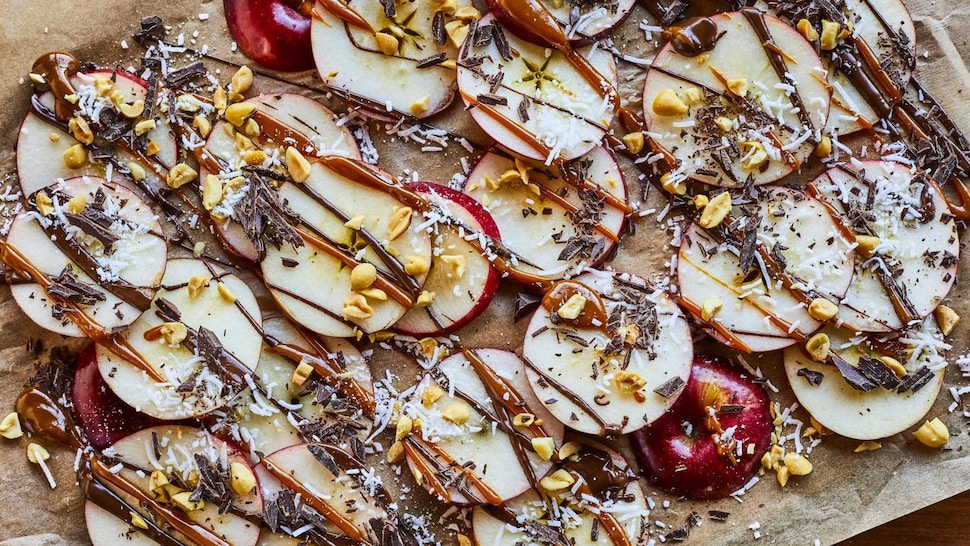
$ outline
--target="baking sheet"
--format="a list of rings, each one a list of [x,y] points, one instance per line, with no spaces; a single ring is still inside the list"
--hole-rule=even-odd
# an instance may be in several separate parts
[[[657,504],[649,520],[662,522],[666,528],[653,525],[653,538],[683,524],[692,510],[700,513],[703,524],[691,530],[690,544],[734,544],[755,542],[755,525],[763,543],[794,544],[833,543],[970,488],[970,440],[961,408],[947,414],[951,398],[945,389],[928,417],[941,416],[952,432],[948,450],[930,450],[914,442],[908,433],[884,440],[879,451],[854,454],[858,442],[828,435],[810,457],[816,469],[810,476],[793,479],[781,490],[771,473],[742,498],[705,503],[684,502],[644,487]],[[34,59],[49,50],[68,50],[84,61],[124,68],[136,64],[141,51],[130,37],[143,16],[160,15],[173,29],[172,38],[183,32],[189,46],[207,46],[212,55],[244,62],[242,56],[231,51],[220,1],[178,0],[159,3],[137,3],[120,0],[48,0],[44,2],[2,2],[0,10],[0,179],[9,182],[14,175],[16,130],[27,109],[30,90],[25,78]],[[52,492],[38,468],[25,459],[26,439],[11,441],[0,439],[0,538],[3,544],[75,544],[87,542],[80,489],[74,487],[73,454],[53,447],[51,465],[59,487]],[[958,0],[908,1],[917,25],[918,75],[965,131],[970,131],[970,109],[965,103],[970,90],[970,73],[963,60],[970,55],[970,46],[964,38],[970,29],[970,6]],[[75,349],[82,344],[47,334],[25,319],[4,285],[0,289],[0,416],[12,410],[18,392],[52,348],[64,346]],[[406,175],[419,164],[421,178],[445,182],[459,169],[459,158],[470,154],[453,144],[449,153],[429,155],[401,142],[378,138],[382,166],[395,175]],[[662,272],[673,251],[652,217],[640,221],[638,234],[623,241],[614,266],[648,276]],[[461,334],[466,346],[490,346],[515,350],[521,345],[523,324],[511,324],[511,291],[506,290],[488,312]],[[953,362],[970,347],[970,322],[968,318],[956,328],[945,387],[967,385]],[[776,355],[748,358],[749,363],[764,370],[782,393],[772,397],[785,407],[793,403]],[[946,303],[963,316],[970,316],[967,263],[961,264],[957,283]],[[483,143],[486,139],[466,124],[455,126],[453,116],[434,121]],[[722,510],[732,513],[725,523],[707,519],[707,510]],[[259,77],[258,91],[276,91],[281,84]],[[626,25],[633,29],[645,13],[638,7]],[[41,352],[27,349],[29,341],[42,340]],[[415,374],[408,370],[397,385],[403,387]],[[227,81],[233,70],[225,67],[219,79]],[[437,538],[452,544],[453,535],[443,533]],[[618,47],[636,49],[636,43],[617,43]],[[312,74],[299,79],[313,85]],[[799,410],[797,417],[807,422],[807,415]]]

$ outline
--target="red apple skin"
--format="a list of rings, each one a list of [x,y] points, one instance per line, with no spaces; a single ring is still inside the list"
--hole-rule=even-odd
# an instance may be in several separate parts
[[[302,2],[283,0],[224,0],[224,9],[230,33],[242,52],[257,63],[267,68],[280,71],[299,71],[311,69],[314,65],[310,41],[311,19],[299,9]]]
[[[76,365],[72,390],[73,412],[76,423],[84,433],[92,447],[99,449],[104,449],[130,434],[149,427],[159,425],[164,423],[137,411],[120,400],[110,389],[100,374],[95,356],[94,345],[91,345],[79,354]]]
[[[763,455],[770,448],[773,425],[769,407],[770,401],[766,391],[742,371],[721,358],[708,355],[697,355],[694,360],[690,378],[678,399],[665,415],[646,427],[629,435],[642,474],[655,486],[677,495],[693,499],[708,500],[725,497],[744,486],[758,470]],[[736,426],[735,437],[744,441],[742,455],[734,465],[728,457],[719,454],[711,432],[705,428],[705,389],[709,398],[713,392],[720,392],[722,404],[745,406],[740,413],[720,413],[718,417],[723,430]],[[684,432],[688,422],[693,429],[690,437]],[[748,454],[748,444],[753,442],[755,447],[752,453]]]

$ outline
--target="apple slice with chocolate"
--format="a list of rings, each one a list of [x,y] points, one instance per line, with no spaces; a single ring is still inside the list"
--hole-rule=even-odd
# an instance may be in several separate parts
[[[256,368],[261,346],[259,307],[247,283],[238,277],[201,260],[171,259],[151,308],[140,316],[127,331],[112,338],[100,340],[97,349],[98,368],[103,378],[120,399],[137,410],[157,418],[171,420],[200,416],[221,408],[239,391],[246,375]]]
[[[696,223],[690,225],[684,232],[678,259],[678,274],[681,301],[695,318],[708,326],[721,341],[742,351],[769,351],[788,346],[818,329],[825,317],[810,307],[833,307],[846,292],[853,275],[854,257],[846,228],[832,216],[829,207],[799,190],[769,185],[758,192],[757,203],[735,206],[735,213],[706,230]],[[712,203],[723,198],[721,193],[712,197]]]
[[[832,327],[824,329],[830,348],[829,354],[810,355],[802,345],[789,347],[784,354],[785,370],[792,389],[799,402],[822,426],[840,435],[859,440],[872,440],[889,437],[916,425],[932,408],[942,388],[946,365],[946,343],[934,319],[930,317],[901,332],[898,337],[860,336],[854,331]]]
[[[300,0],[224,0],[223,4],[229,32],[241,51],[260,65],[278,71],[295,71],[308,70],[314,67],[310,37],[312,2]]]
[[[235,545],[256,545],[260,530],[249,518],[263,512],[263,501],[256,475],[245,457],[232,446],[202,430],[189,426],[170,425],[146,429],[125,437],[110,447],[111,463],[103,462],[115,476],[111,481],[123,481],[135,488],[151,502],[141,502],[131,493],[115,486],[108,486],[131,507],[131,511],[117,515],[90,500],[85,503],[85,516],[89,537],[95,546],[125,543],[134,538],[137,544],[156,544],[145,530],[149,528],[147,521],[185,543],[204,543],[206,538],[216,537]],[[181,526],[187,527],[187,533],[177,530]]]
[[[643,98],[645,124],[650,137],[677,161],[668,177],[668,184],[680,184],[689,179],[725,187],[741,187],[748,183],[763,184],[777,180],[798,169],[809,157],[820,138],[828,116],[830,96],[821,62],[814,46],[793,28],[774,16],[749,8],[739,12],[723,13],[693,20],[672,34],[670,41],[657,55],[646,77]]]
[[[899,163],[884,161],[863,161],[833,167],[811,183],[808,189],[848,220],[855,237],[858,255],[855,277],[840,304],[839,319],[855,330],[877,332],[895,331],[930,314],[946,296],[955,281],[960,251],[956,221],[950,213],[943,193],[927,173]]]
[[[338,118],[332,111],[313,99],[290,93],[255,96],[244,103],[255,106],[244,125],[252,118],[260,133],[247,135],[245,127],[236,127],[222,119],[213,126],[205,145],[209,160],[202,162],[199,178],[204,208],[208,210],[217,234],[231,253],[256,263],[261,257],[263,245],[261,229],[267,228],[261,204],[275,204],[275,186],[282,180],[304,179],[305,163],[323,155],[338,155],[360,160],[360,152],[349,130],[338,124]],[[216,180],[210,179],[209,174],[217,176]]]
[[[388,175],[366,164],[337,156],[327,156],[312,164],[307,180],[303,183],[285,182],[278,189],[279,198],[300,222],[280,227],[288,236],[280,246],[267,245],[261,265],[265,283],[283,311],[299,324],[319,334],[337,337],[376,332],[390,327],[412,307],[431,304],[436,296],[422,288],[431,264],[432,252],[431,235],[422,227],[427,202]]]
[[[418,383],[413,395],[404,403],[398,427],[398,438],[412,473],[434,494],[448,502],[499,505],[533,487],[550,468],[562,443],[563,427],[544,407],[531,390],[524,363],[513,353],[496,349],[469,349],[443,360]],[[416,423],[410,429],[403,423]]]
[[[27,211],[13,221],[2,252],[14,299],[25,313],[40,326],[62,335],[99,337],[123,329],[136,320],[148,307],[165,270],[167,258],[167,244],[154,211],[131,191],[96,177],[83,176],[60,181],[27,197]]]
[[[543,38],[548,31],[547,25],[553,22],[561,27],[561,31],[570,43],[577,45],[585,44],[604,36],[625,20],[636,4],[635,0],[597,1],[577,3],[554,0],[486,0],[490,10],[501,23],[506,28],[517,36],[540,45],[549,45],[547,40]],[[529,17],[523,13],[538,13],[540,18]]]
[[[455,82],[454,64],[458,48],[472,21],[480,16],[467,0],[441,3],[436,0],[422,0],[401,4],[390,2],[346,2],[342,0],[326,0],[316,4],[311,31],[312,46],[317,69],[324,83],[337,94],[376,113],[393,113],[420,118],[431,116],[447,107],[454,98]]]
[[[528,42],[506,31],[494,15],[490,14],[481,19],[461,50],[458,66],[458,84],[461,96],[477,124],[503,147],[515,155],[543,162],[547,165],[580,157],[599,145],[614,116],[617,103],[616,68],[612,55],[606,49],[594,47],[574,50],[568,46],[555,50]]]
[[[609,437],[631,432],[659,418],[675,401],[690,372],[692,352],[691,336],[686,319],[665,291],[629,273],[586,273],[573,280],[559,281],[548,290],[528,326],[523,345],[523,360],[527,363],[529,380],[537,396],[554,416],[568,427],[581,432]]]

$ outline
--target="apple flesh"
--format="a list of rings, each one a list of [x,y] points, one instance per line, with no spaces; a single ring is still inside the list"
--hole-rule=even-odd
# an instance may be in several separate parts
[[[545,18],[546,25],[553,22],[561,27],[561,32],[572,45],[584,45],[605,35],[625,20],[636,4],[636,0],[620,0],[614,5],[604,5],[596,3],[580,4],[542,0],[528,0],[524,5],[540,13],[543,8],[549,15]],[[489,9],[501,23],[505,27],[517,36],[536,44],[547,46],[552,45],[543,37],[547,32],[536,20],[521,13],[523,4],[505,0],[486,0]],[[579,9],[574,24],[572,24],[574,7]]]
[[[769,449],[773,427],[769,407],[770,401],[765,391],[741,370],[718,357],[700,355],[695,357],[690,379],[674,405],[659,419],[629,437],[642,474],[653,484],[674,494],[694,499],[716,499],[726,496],[743,487],[758,470],[763,454]],[[711,417],[712,410],[716,418],[716,425]]]
[[[311,17],[303,7],[304,2],[299,0],[224,0],[223,4],[229,32],[243,53],[259,64],[269,69],[281,71],[297,71],[308,70],[314,67],[310,37]]]

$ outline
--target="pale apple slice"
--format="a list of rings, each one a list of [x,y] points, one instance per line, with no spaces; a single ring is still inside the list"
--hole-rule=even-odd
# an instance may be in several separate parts
[[[204,431],[193,427],[172,425],[149,428],[130,435],[113,444],[107,451],[118,468],[112,481],[122,480],[134,486],[180,520],[221,538],[231,544],[256,544],[260,529],[248,518],[263,512],[263,501],[256,475],[244,456],[234,447]],[[131,535],[139,535],[140,543],[155,544],[151,540],[107,510],[88,499],[85,509],[89,537],[94,545],[116,544]],[[170,530],[164,516],[134,500],[132,493],[112,485],[112,490],[128,503],[143,521],[152,521],[182,540],[193,541],[199,539]],[[179,505],[180,497],[200,489],[202,502],[195,510]],[[132,516],[130,512],[122,515],[127,523]],[[244,482],[251,488],[247,491],[236,491],[245,489]]]
[[[476,123],[503,147],[518,156],[550,163],[578,158],[600,144],[614,116],[617,103],[616,86],[616,68],[612,55],[604,48],[591,48],[554,50],[527,42],[504,30],[494,15],[490,14],[480,20],[473,37],[465,42],[458,65],[458,82],[460,93]]]
[[[508,263],[514,272],[512,276],[525,279],[556,280],[575,274],[576,269],[582,265],[595,267],[611,254],[623,231],[628,208],[625,181],[614,156],[605,147],[596,147],[576,163],[555,167],[546,167],[536,163],[513,159],[497,152],[486,152],[470,173],[463,190],[487,209],[497,223],[503,247],[511,253]]]
[[[401,4],[373,2],[346,2],[342,0],[326,0],[317,4],[311,28],[311,42],[316,66],[324,84],[339,94],[379,112],[400,114],[423,118],[443,110],[454,99],[455,81],[454,67],[442,62],[447,60],[454,62],[463,34],[467,34],[470,14],[463,13],[473,8],[468,0],[459,0],[450,7],[435,0],[422,0]]]
[[[14,275],[11,279],[11,293],[22,310],[39,325],[59,334],[77,337],[110,333],[123,329],[137,319],[148,307],[165,270],[167,258],[167,243],[154,211],[131,191],[96,177],[83,176],[61,181],[27,198],[29,211],[18,216],[11,226],[3,251],[3,258]]]
[[[312,165],[309,179],[302,183],[285,182],[278,190],[279,196],[301,221],[295,228],[301,245],[283,244],[279,248],[269,245],[261,265],[265,283],[283,311],[299,324],[320,334],[337,337],[351,337],[357,332],[370,333],[389,328],[414,305],[427,303],[431,296],[420,292],[430,266],[432,254],[431,236],[422,226],[422,210],[427,208],[426,202],[384,173],[364,164],[335,156],[328,156]],[[359,285],[359,276],[351,274],[361,266],[376,269],[376,277]]]
[[[528,490],[552,467],[554,454],[562,444],[564,427],[543,406],[531,389],[524,362],[513,353],[496,349],[470,349],[445,359],[419,382],[412,397],[402,406],[402,417],[421,424],[400,440],[409,466],[431,492],[449,502],[499,504]]]
[[[18,175],[23,192],[29,195],[59,180],[84,175],[106,176],[107,162],[89,160],[80,168],[71,168],[65,163],[64,154],[69,148],[80,143],[67,129],[67,120],[58,120],[53,113],[55,100],[52,92],[47,92],[38,97],[34,112],[27,114],[20,128],[17,145],[17,157]],[[86,120],[96,134],[100,134],[100,120],[105,111],[112,111],[122,120],[127,119],[119,113],[110,96],[116,90],[119,98],[128,104],[146,100],[147,82],[127,72],[109,69],[100,69],[75,75],[70,79],[78,95],[77,114]],[[165,182],[157,175],[154,161],[166,169],[177,163],[178,144],[165,119],[156,110],[155,127],[136,140],[146,146],[153,141],[159,149],[149,160],[142,154],[132,154],[123,138],[112,145],[118,153],[117,160],[111,168],[117,175],[127,170],[128,162],[135,161],[145,170],[147,183],[157,186]],[[114,82],[110,85],[99,83],[100,88],[107,89],[100,97],[95,86],[96,81]],[[132,124],[145,119],[149,106],[142,115],[133,119]],[[112,181],[120,181],[121,177],[112,177]]]
[[[686,319],[666,292],[637,277],[623,273],[587,273],[574,280],[560,281],[551,288],[529,323],[522,348],[530,382],[537,396],[551,413],[568,427],[581,432],[612,437],[639,429],[659,417],[672,405],[690,373],[692,358],[691,336]]]
[[[808,188],[840,214],[847,217],[860,245],[855,277],[840,305],[839,319],[855,330],[879,332],[899,330],[911,321],[920,319],[931,313],[948,294],[956,278],[960,249],[955,219],[950,215],[944,195],[934,181],[925,173],[895,162],[865,161],[834,167],[812,182]]]
[[[743,187],[749,179],[756,185],[775,181],[796,170],[808,159],[819,139],[828,117],[830,96],[821,62],[813,46],[800,33],[777,18],[751,8],[741,12],[721,13],[706,19],[713,27],[702,32],[716,43],[708,50],[686,48],[692,40],[675,37],[657,55],[646,78],[643,97],[645,125],[651,138],[670,153],[678,164],[670,175],[677,182],[687,178],[725,187]]]
[[[562,28],[562,32],[571,43],[577,45],[586,44],[605,35],[611,30],[623,22],[633,9],[636,0],[618,0],[614,2],[592,2],[584,3],[564,2],[556,0],[530,0],[526,2],[519,2],[504,0],[485,0],[490,10],[505,27],[517,36],[540,45],[549,45],[543,38],[545,29],[538,22],[522,13],[526,9],[542,8],[548,12],[548,16]]]
[[[918,423],[934,405],[942,387],[947,362],[945,351],[948,347],[934,320],[928,318],[900,334],[898,338],[890,340],[854,336],[852,331],[831,327],[824,330],[829,338],[833,355],[841,359],[843,370],[829,362],[818,362],[808,355],[801,346],[790,347],[784,352],[785,370],[793,391],[799,402],[822,426],[840,435],[859,440],[871,440],[885,438],[901,432]],[[885,357],[895,360],[905,369],[905,375],[886,365]]]
[[[249,169],[245,154],[258,150],[264,151],[266,158],[264,162],[252,167],[262,167],[284,178],[291,178],[287,163],[286,148],[293,147],[308,160],[324,155],[338,155],[360,160],[360,152],[349,130],[338,123],[338,118],[332,111],[313,99],[290,93],[255,96],[245,102],[255,105],[256,113],[251,115],[261,128],[261,134],[256,138],[245,137],[226,121],[219,121],[213,127],[206,142],[205,149],[220,167],[220,172],[209,172],[213,165],[203,164],[198,180],[205,181],[208,174],[216,174],[223,185],[219,200],[211,202],[210,212],[216,232],[229,251],[255,263],[262,255],[239,220],[242,212],[258,193],[253,180],[259,174]]]
[[[646,516],[649,512],[643,492],[636,478],[620,454],[603,446],[584,441],[576,454],[570,455],[561,465],[577,482],[564,490],[540,492],[534,489],[505,503],[503,507],[477,506],[472,513],[472,524],[475,543],[479,546],[509,546],[542,542],[549,543],[549,537],[557,537],[555,542],[577,546],[604,544],[641,544],[648,533]]]
[[[241,390],[245,375],[256,368],[261,348],[259,309],[251,290],[242,279],[203,261],[188,259],[178,259],[170,261],[150,311],[143,313],[126,332],[97,345],[98,368],[105,381],[120,399],[137,410],[157,418],[172,420],[200,416],[224,406],[233,393]],[[186,327],[187,335],[180,344],[176,336],[169,340],[164,337],[163,324],[179,322]],[[174,307],[181,317],[175,318],[162,308]],[[208,342],[199,341],[200,337],[212,338],[202,332],[206,330],[216,338]],[[182,327],[169,325],[177,331]]]
[[[451,188],[431,183],[419,182],[409,184],[408,188],[424,197],[446,217],[435,224],[434,247],[431,268],[423,289],[435,294],[433,302],[429,306],[412,308],[395,325],[396,330],[413,336],[444,335],[456,331],[473,320],[487,308],[499,287],[499,273],[482,250],[476,237],[473,242],[467,239],[480,233],[492,241],[500,239],[499,230],[491,216],[478,202]]]
[[[758,193],[757,213],[725,221],[712,232],[693,224],[685,230],[678,258],[678,277],[681,289],[681,301],[696,319],[707,324],[721,341],[744,351],[770,351],[788,346],[818,329],[822,323],[807,312],[809,304],[818,298],[835,303],[845,294],[853,275],[854,259],[848,233],[823,203],[798,190],[770,185]],[[748,244],[744,244],[746,225],[757,222]],[[751,264],[742,269],[741,262],[746,256]]]

